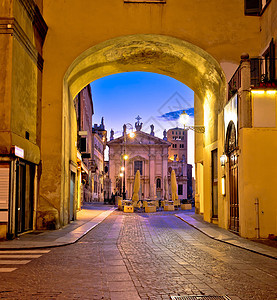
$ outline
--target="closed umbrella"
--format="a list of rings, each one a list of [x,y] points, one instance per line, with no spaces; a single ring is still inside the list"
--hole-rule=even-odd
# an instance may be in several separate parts
[[[140,205],[139,204],[139,198],[140,182],[140,172],[138,169],[135,176],[134,189],[132,199],[133,206],[138,207],[142,206]]]
[[[171,175],[171,187],[172,201],[178,200],[177,189],[177,184],[175,172],[176,171],[172,170]]]

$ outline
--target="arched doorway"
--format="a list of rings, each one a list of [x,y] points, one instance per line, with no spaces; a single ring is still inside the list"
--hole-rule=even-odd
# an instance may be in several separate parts
[[[77,57],[68,69],[64,77],[63,88],[62,118],[61,135],[61,159],[57,162],[62,165],[54,178],[53,173],[54,156],[57,158],[57,152],[50,146],[52,137],[48,136],[49,143],[44,145],[44,150],[41,155],[45,157],[44,171],[42,175],[40,190],[41,194],[46,194],[50,202],[60,207],[62,223],[66,223],[67,218],[69,175],[69,170],[74,168],[76,161],[76,146],[77,132],[75,111],[73,100],[80,90],[93,81],[112,74],[135,71],[151,72],[166,75],[176,79],[183,83],[193,90],[195,94],[195,123],[206,126],[205,135],[196,135],[195,139],[196,145],[202,145],[195,150],[196,162],[202,162],[206,168],[210,167],[210,150],[208,146],[217,142],[218,138],[218,112],[223,106],[225,95],[225,76],[218,62],[209,54],[199,47],[174,37],[151,34],[138,34],[119,37],[101,43],[90,48]],[[57,177],[60,182],[61,198],[61,203],[55,203],[57,196]],[[55,192],[49,191],[50,180],[55,181]],[[48,121],[54,123],[52,118],[45,118],[45,127]],[[53,149],[56,155],[50,156]],[[51,156],[51,163],[46,163]],[[211,180],[209,175],[207,182]]]
[[[230,214],[229,229],[234,232],[239,233],[239,209],[238,186],[238,158],[237,139],[236,128],[234,122],[230,121],[227,128],[226,139],[225,151],[228,157],[229,165],[229,180],[230,202]]]

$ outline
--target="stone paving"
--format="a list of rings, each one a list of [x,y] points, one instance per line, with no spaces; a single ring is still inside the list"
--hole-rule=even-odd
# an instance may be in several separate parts
[[[170,299],[170,295],[228,295],[234,300],[242,299],[249,300],[277,300],[277,261],[242,249],[213,240],[174,216],[172,212],[160,212],[152,214],[125,214],[116,210],[101,223],[76,243],[68,246],[53,248],[47,253],[25,265],[20,266],[16,271],[0,275],[0,298],[7,299],[119,299],[125,300],[148,299]]]

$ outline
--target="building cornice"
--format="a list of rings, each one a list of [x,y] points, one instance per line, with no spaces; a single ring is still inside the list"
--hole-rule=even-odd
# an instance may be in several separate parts
[[[38,7],[34,1],[35,0],[17,0],[20,2],[27,13],[29,18],[34,26],[37,30],[42,40],[42,44],[43,44],[48,30],[48,27],[45,21],[44,20],[43,16],[42,16]]]
[[[0,18],[0,34],[8,34],[15,37],[19,43],[20,43],[31,58],[35,63],[40,71],[44,70],[43,69],[43,64],[44,60],[28,37],[15,18]]]

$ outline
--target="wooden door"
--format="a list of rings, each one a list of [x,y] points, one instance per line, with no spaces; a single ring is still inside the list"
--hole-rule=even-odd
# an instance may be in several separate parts
[[[214,218],[218,218],[218,153],[217,149],[216,149],[212,151],[212,217]]]
[[[226,145],[225,150],[228,156],[229,166],[229,180],[230,202],[230,210],[229,229],[235,233],[239,233],[239,208],[238,185],[238,153],[237,140],[236,129],[234,124],[231,120],[227,129],[227,134]]]
[[[230,193],[230,230],[239,233],[239,208],[238,187],[238,157],[236,151],[234,151],[230,153],[229,158],[229,173]]]

